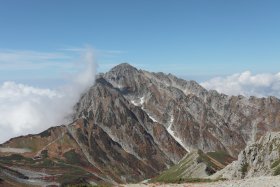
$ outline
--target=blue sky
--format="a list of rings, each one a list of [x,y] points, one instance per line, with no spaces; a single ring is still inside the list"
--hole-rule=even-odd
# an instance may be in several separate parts
[[[97,51],[96,56],[99,66],[99,71],[106,71],[111,67],[122,62],[128,62],[138,67],[152,71],[158,71],[169,72],[185,78],[201,81],[217,76],[223,76],[248,70],[254,73],[277,73],[280,69],[280,10],[280,1],[266,0],[172,0],[143,0],[139,1],[123,0],[95,0],[50,0],[46,1],[40,0],[10,0],[0,2],[0,82],[11,80],[32,84],[46,86],[57,84],[61,81],[61,77],[68,72],[75,71],[75,66],[68,65],[78,60],[80,49],[90,45]]]

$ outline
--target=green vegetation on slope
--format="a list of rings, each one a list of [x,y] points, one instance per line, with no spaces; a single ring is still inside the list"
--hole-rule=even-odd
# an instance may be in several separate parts
[[[23,156],[19,154],[12,154],[8,156],[4,156],[0,157],[0,163],[5,164],[9,164],[24,165],[34,164],[35,162],[32,158],[28,158]]]
[[[221,169],[221,168],[212,161],[210,157],[205,154],[200,150],[198,150],[199,158],[198,156],[198,161],[199,163],[202,162],[206,164],[207,166],[207,173],[210,175],[214,173],[218,170]]]
[[[246,162],[247,163],[244,163],[241,167],[242,179],[244,177],[248,170],[249,166],[250,165]]]
[[[231,162],[235,160],[233,157],[232,157],[227,153],[223,151],[217,151],[215,152],[208,152],[207,155],[214,159],[218,161],[222,164],[226,166],[227,165],[231,163]]]
[[[271,168],[274,168],[280,164],[280,159],[279,159],[275,161],[274,161],[271,166]]]
[[[67,162],[71,164],[79,164],[81,162],[81,158],[80,155],[75,152],[75,150],[71,150],[69,151],[64,153],[63,155],[66,159]]]
[[[66,162],[65,160],[55,159],[51,159],[47,157],[47,152],[44,152],[44,157],[40,159],[33,160],[32,158],[25,157],[19,154],[14,154],[7,156],[0,157],[0,166],[4,167],[5,169],[5,165],[8,165],[13,164],[14,167],[24,168],[28,169],[32,168],[31,170],[37,171],[41,171],[43,168],[48,174],[52,174],[56,175],[58,173],[61,175],[57,175],[55,180],[62,184],[74,184],[78,181],[81,181],[86,179],[92,177],[92,174],[80,167],[75,165],[74,161],[80,162],[79,161],[77,155],[74,151],[69,151],[65,154],[66,156]],[[18,175],[21,173],[15,173]]]
[[[151,180],[151,182],[177,183],[188,182],[208,182],[211,180],[201,178],[201,177],[213,174],[214,173],[218,170],[222,169],[223,164],[222,164],[214,158],[216,158],[225,162],[227,161],[227,159],[228,155],[221,152],[216,153],[212,152],[210,153],[211,157],[208,155],[203,153],[203,152],[199,150],[190,153],[185,156],[180,162],[163,172],[157,177]]]
[[[172,183],[179,182],[184,179],[180,178],[181,174],[192,164],[190,162],[193,160],[189,159],[192,155],[192,153],[190,153],[177,164],[171,167],[167,170],[162,173],[162,174],[155,178],[150,181],[153,182],[161,182]]]
[[[273,173],[274,176],[279,175],[280,175],[280,159],[279,159],[275,161],[274,161],[271,166],[271,168],[275,168],[274,172]]]
[[[273,174],[274,176],[279,175],[280,175],[280,167],[278,166],[274,172]]]

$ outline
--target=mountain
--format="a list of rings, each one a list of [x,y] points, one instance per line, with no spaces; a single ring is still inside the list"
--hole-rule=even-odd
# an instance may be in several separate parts
[[[142,108],[142,110],[148,114],[152,120],[164,125],[168,131],[187,151],[198,148],[206,152],[219,150],[227,152],[233,156],[236,157],[245,146],[249,142],[259,138],[268,131],[278,131],[280,127],[279,123],[280,117],[280,100],[274,97],[263,98],[236,96],[229,96],[212,91],[208,91],[193,81],[187,81],[178,78],[170,74],[156,73],[152,73],[142,70],[138,70],[128,64],[121,64],[102,76],[107,81],[120,91],[123,96],[131,103]]]
[[[11,174],[15,178],[19,179],[11,173],[20,173],[26,176],[25,183],[30,184],[30,179],[37,184],[43,181],[47,183],[54,182],[62,184],[90,183],[94,184],[107,183],[119,183],[136,182],[159,175],[164,170],[177,163],[188,153],[199,149],[205,152],[222,152],[236,158],[239,153],[247,144],[256,140],[269,131],[280,131],[280,101],[274,97],[263,98],[236,96],[229,96],[213,91],[208,91],[194,81],[188,81],[178,78],[171,74],[155,73],[137,69],[129,64],[125,63],[112,68],[109,72],[98,75],[95,82],[81,97],[74,107],[71,123],[50,128],[40,134],[17,137],[10,140],[1,145],[0,152],[0,163],[3,167],[7,167],[14,172],[7,174],[8,170],[0,171],[0,178],[11,181]]]

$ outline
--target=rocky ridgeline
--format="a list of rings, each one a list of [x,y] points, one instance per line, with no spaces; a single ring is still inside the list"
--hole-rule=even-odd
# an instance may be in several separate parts
[[[175,77],[174,75],[161,73],[153,73],[137,69],[127,64],[121,64],[99,77],[102,77],[115,88],[132,104],[140,107],[155,122],[162,124],[175,139],[188,151],[195,149],[200,149],[205,152],[218,150],[227,152],[236,158],[240,151],[245,148],[246,144],[259,138],[267,132],[280,130],[280,103],[278,99],[274,97],[263,98],[236,96],[229,96],[212,91],[208,91],[194,81],[188,81]]]

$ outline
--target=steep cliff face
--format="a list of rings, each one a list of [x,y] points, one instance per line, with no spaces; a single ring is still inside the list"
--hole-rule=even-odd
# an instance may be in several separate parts
[[[255,177],[259,176],[280,175],[280,132],[271,132],[262,137],[257,141],[248,145],[244,150],[240,152],[239,156],[237,161],[235,161],[222,170],[216,173],[212,178],[220,178],[237,179]]]
[[[167,167],[180,160],[186,153],[186,152],[168,133],[164,126],[151,120],[147,114],[140,108],[132,104],[125,98],[121,94],[119,90],[115,88],[103,78],[98,78],[94,86],[84,95],[76,106],[77,112],[73,119],[83,119],[83,123],[77,128],[71,125],[68,128],[77,142],[84,147],[84,151],[89,153],[89,157],[96,166],[101,168],[114,166],[115,175],[122,173],[123,182],[133,181],[153,176]],[[128,155],[131,157],[119,160],[121,156],[110,151],[113,144],[103,145],[101,150],[97,149],[97,145],[106,143],[109,140],[113,142]],[[132,169],[131,170],[124,168],[120,173],[116,171],[125,167]],[[98,135],[97,132],[102,132],[103,135]],[[100,138],[99,143],[94,141]],[[108,140],[104,139],[105,134]],[[143,168],[139,167],[142,163]]]
[[[129,153],[140,159],[144,159],[149,161],[151,165],[158,163],[162,163],[158,169],[178,161],[183,157],[186,152],[169,134],[163,125],[154,121],[139,107],[134,105],[125,98],[118,89],[114,87],[103,78],[96,79],[96,84],[82,97],[76,107],[77,111],[73,119],[83,118],[87,121],[91,121],[96,124],[106,132],[110,137],[112,139],[117,142]],[[91,130],[89,127],[85,127],[90,134]]]
[[[107,73],[101,76],[118,89],[125,98],[132,104],[140,107],[149,115],[152,120],[164,125],[170,135],[188,151],[194,149],[200,149],[206,152],[219,150],[227,152],[236,157],[241,150],[245,147],[248,142],[253,141],[257,139],[268,131],[276,131],[280,130],[280,103],[278,99],[274,97],[264,98],[258,98],[254,97],[246,98],[242,96],[229,96],[212,91],[208,91],[195,82],[182,80],[170,74],[156,73],[152,73],[134,68],[128,64],[122,64],[117,66]]]

